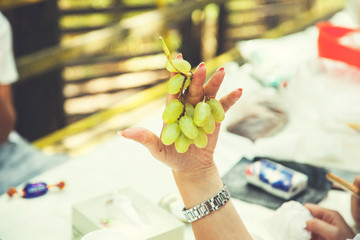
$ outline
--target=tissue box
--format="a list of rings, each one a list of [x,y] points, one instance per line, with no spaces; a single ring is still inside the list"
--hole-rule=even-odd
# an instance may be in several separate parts
[[[170,239],[175,240],[182,240],[184,237],[184,224],[165,210],[146,199],[130,188],[125,188],[118,191],[117,194],[128,197],[131,201],[133,208],[129,208],[130,210],[135,210],[140,220],[134,222],[132,218],[121,217],[121,213],[119,214],[119,218],[111,216],[113,208],[109,210],[109,206],[114,198],[114,193],[105,194],[73,205],[72,210],[73,240],[79,239],[84,235],[95,230],[107,228],[114,228],[118,229],[125,234],[132,240],[166,240]]]

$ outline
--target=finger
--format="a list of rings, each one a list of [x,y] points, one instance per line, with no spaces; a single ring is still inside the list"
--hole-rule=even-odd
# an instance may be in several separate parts
[[[335,236],[336,228],[336,227],[317,218],[313,218],[313,219],[307,221],[306,224],[306,229],[309,231],[326,239],[330,239],[330,236]]]
[[[308,204],[304,204],[304,207],[308,209],[313,217],[316,218],[323,219],[325,216],[330,214],[331,210],[321,207],[315,204],[307,203]]]
[[[236,103],[241,96],[242,94],[242,89],[240,88],[238,89],[233,91],[227,95],[221,98],[219,101],[222,105],[225,112],[227,112],[231,107],[232,106]]]
[[[204,89],[205,95],[209,98],[216,98],[216,95],[219,89],[225,75],[224,67],[220,67],[213,75],[209,81],[205,84]]]
[[[195,72],[193,76],[192,80],[188,89],[189,89],[186,98],[186,102],[190,103],[195,106],[197,103],[203,100],[203,86],[205,81],[206,75],[206,68],[204,62],[200,63]]]
[[[134,127],[136,128],[130,128],[126,129],[123,131],[118,132],[118,134],[124,137],[135,141],[145,146],[151,153],[154,157],[160,160],[164,159],[165,152],[164,149],[165,148],[161,141],[159,137],[150,131],[146,129],[138,127]]]
[[[360,176],[357,176],[354,180],[353,184],[354,182],[354,186],[355,184],[359,189],[360,187]]]
[[[172,100],[177,98],[178,96],[178,94],[167,94],[166,104]],[[176,57],[176,59],[183,59],[182,55],[180,52]],[[170,78],[171,78],[177,74],[173,72],[170,74]]]

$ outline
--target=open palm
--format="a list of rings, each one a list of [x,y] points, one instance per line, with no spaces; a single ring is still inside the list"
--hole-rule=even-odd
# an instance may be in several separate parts
[[[196,172],[206,168],[213,164],[213,154],[217,141],[220,127],[220,123],[216,123],[216,127],[214,133],[208,135],[208,143],[206,147],[201,149],[192,144],[186,153],[178,153],[175,149],[174,144],[168,146],[163,144],[158,136],[152,132],[143,128],[132,128],[124,130],[121,135],[127,138],[137,141],[147,147],[153,156],[170,167],[174,172]],[[186,102],[190,103],[194,106],[199,102],[203,100],[203,93],[209,98],[215,98],[224,77],[224,68],[220,68],[216,71],[208,82],[204,85],[206,74],[206,68],[204,63],[201,63],[195,72],[186,97]],[[226,112],[241,96],[243,90],[239,89],[230,93],[219,100]],[[171,100],[177,97],[177,95],[168,94],[167,99],[167,103]],[[182,58],[180,53],[177,58]]]

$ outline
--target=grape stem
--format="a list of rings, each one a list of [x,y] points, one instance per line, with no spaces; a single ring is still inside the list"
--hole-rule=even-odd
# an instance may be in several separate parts
[[[183,90],[187,79],[189,76],[191,82],[194,74],[190,71],[189,73],[184,73],[178,70],[175,66],[171,59],[171,55],[169,50],[164,40],[161,36],[159,36],[159,40],[161,41],[163,49],[168,60],[177,73],[183,76],[184,77],[181,88],[180,89],[180,96],[178,97],[179,101],[183,104],[183,111],[179,117],[178,120],[185,114],[185,107],[186,103],[185,102],[188,89],[184,90],[186,91]],[[205,97],[205,94],[204,95]]]
[[[179,99],[180,101],[183,105],[183,111],[181,115],[179,116],[178,120],[183,116],[185,115],[185,109],[186,111],[185,107],[186,103],[185,104],[186,96],[186,95],[188,91],[188,89],[186,89],[183,93],[183,89],[187,78],[185,75],[184,78],[182,85],[180,89],[180,94]],[[190,82],[192,79],[192,77],[190,77]],[[191,71],[190,73],[192,73]]]
[[[163,49],[168,60],[172,66],[176,71],[182,75],[184,75],[188,77],[192,77],[193,74],[191,72],[189,73],[184,73],[178,70],[173,63],[171,59],[170,51],[169,50],[164,40],[160,35],[159,38],[161,40]]]
[[[204,89],[202,89],[203,94],[204,98],[203,96],[203,102],[205,102],[210,100],[206,95],[204,91]]]
[[[184,77],[181,88],[180,89],[180,98],[178,98],[182,101],[180,102],[184,102],[186,100],[182,98],[184,97],[183,93],[183,89],[187,78],[185,75]]]

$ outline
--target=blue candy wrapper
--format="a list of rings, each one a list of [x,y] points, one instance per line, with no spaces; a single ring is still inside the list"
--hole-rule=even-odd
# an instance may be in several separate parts
[[[263,160],[257,161],[249,165],[246,169],[246,178],[247,182],[260,188],[271,194],[286,200],[291,198],[306,189],[308,182],[308,178],[305,174],[301,173],[277,163],[265,159]]]

